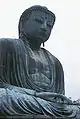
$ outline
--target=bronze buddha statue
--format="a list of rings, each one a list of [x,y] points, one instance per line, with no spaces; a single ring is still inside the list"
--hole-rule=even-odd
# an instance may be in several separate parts
[[[59,60],[48,51],[44,48],[41,48],[41,44],[45,45],[44,44],[48,39],[51,33],[53,26],[55,22],[55,14],[50,11],[45,7],[44,7],[36,5],[25,10],[22,14],[19,21],[19,39],[3,38],[0,39],[0,115],[4,115],[4,116],[8,115],[12,116],[13,115],[25,115],[30,114],[35,115],[39,114],[40,115],[46,115],[57,118],[65,118],[65,117],[74,119],[73,118],[77,115],[75,109],[71,106],[63,103],[65,102],[69,104],[73,102],[65,96],[64,81],[64,74],[62,66]]]

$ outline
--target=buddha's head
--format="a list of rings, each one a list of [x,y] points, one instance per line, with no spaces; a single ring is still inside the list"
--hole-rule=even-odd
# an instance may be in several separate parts
[[[52,29],[55,22],[55,14],[50,11],[45,7],[37,5],[33,6],[25,10],[22,14],[19,21],[19,38],[22,38],[24,36],[30,41],[28,42],[33,42],[41,44],[42,43],[43,43],[48,40],[49,37]]]

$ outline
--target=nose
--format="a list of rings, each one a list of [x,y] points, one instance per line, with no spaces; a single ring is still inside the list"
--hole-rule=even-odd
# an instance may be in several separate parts
[[[47,29],[47,24],[45,20],[41,26],[41,29],[44,31],[48,30]]]

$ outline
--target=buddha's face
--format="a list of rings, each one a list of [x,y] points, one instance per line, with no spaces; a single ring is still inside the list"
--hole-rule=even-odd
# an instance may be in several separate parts
[[[41,11],[33,11],[30,15],[28,19],[28,21],[27,19],[23,25],[23,27],[25,34],[27,34],[29,40],[34,40],[34,42],[37,42],[42,43],[48,40],[49,37],[53,26],[54,19],[51,15]]]

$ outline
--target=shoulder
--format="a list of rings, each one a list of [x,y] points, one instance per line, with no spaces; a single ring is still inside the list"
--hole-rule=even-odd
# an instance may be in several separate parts
[[[60,61],[57,57],[53,55],[47,50],[43,48],[42,48],[48,55],[53,61],[54,59],[54,61],[56,65],[60,65],[62,68],[62,65]]]
[[[21,46],[22,43],[23,45],[22,40],[18,39],[6,38],[0,38],[0,49],[5,49],[6,50],[10,49],[10,50],[18,47]]]
[[[13,44],[13,45],[20,42],[22,41],[19,39],[6,38],[0,38],[0,45],[8,45]]]

